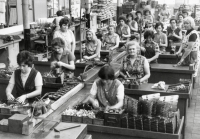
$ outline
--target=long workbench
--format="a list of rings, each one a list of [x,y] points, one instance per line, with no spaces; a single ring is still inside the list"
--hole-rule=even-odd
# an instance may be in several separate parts
[[[173,64],[159,64],[155,63],[150,65],[150,69],[151,75],[148,81],[150,82],[148,83],[156,83],[160,81],[165,81],[166,84],[174,84],[178,83],[181,78],[184,79],[191,79],[192,81],[192,75],[193,75],[195,71],[194,70],[190,70],[189,67],[190,66],[184,66],[174,67]]]

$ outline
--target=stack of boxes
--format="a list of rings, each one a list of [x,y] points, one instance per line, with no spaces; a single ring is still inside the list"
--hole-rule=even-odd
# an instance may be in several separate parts
[[[97,5],[93,7],[92,11],[96,13],[97,13],[97,18],[99,26],[100,29],[100,25],[102,27],[106,26],[106,24],[104,25],[105,24],[101,22],[108,19],[109,19],[115,16],[116,14],[116,5],[113,4],[112,0],[94,0],[94,5]]]
[[[28,134],[32,133],[33,129],[33,123],[31,122],[29,122],[29,117],[28,115],[18,114],[14,114],[14,115],[7,119],[2,119],[0,122],[0,131],[14,133],[19,134],[30,135]]]

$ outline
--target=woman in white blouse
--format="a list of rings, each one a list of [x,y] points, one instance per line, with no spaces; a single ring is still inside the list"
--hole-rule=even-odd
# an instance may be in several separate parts
[[[53,38],[55,38],[59,37],[63,39],[65,43],[65,50],[67,50],[73,53],[74,55],[75,47],[76,47],[75,42],[75,38],[73,32],[69,29],[70,25],[70,19],[66,17],[64,18],[62,18],[59,23],[60,27],[60,29],[56,31],[55,32]]]

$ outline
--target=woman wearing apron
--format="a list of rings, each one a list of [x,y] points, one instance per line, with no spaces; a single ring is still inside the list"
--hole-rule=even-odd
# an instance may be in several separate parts
[[[194,19],[190,17],[186,17],[184,20],[184,26],[187,31],[183,38],[181,47],[180,47],[178,52],[175,54],[182,58],[180,60],[175,66],[185,65],[189,66],[187,65],[195,64],[195,69],[196,71],[194,76],[198,75],[197,74],[197,70],[199,66],[199,37],[198,32],[194,29],[195,25]]]

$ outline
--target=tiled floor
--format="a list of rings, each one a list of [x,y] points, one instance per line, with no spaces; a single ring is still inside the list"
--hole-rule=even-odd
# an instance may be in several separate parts
[[[200,76],[199,76],[198,75],[197,83],[197,85],[195,85],[195,89],[193,90],[193,94],[191,104],[189,108],[188,107],[187,117],[187,121],[185,133],[185,139],[200,139]],[[200,72],[200,70],[198,74],[199,75]]]

